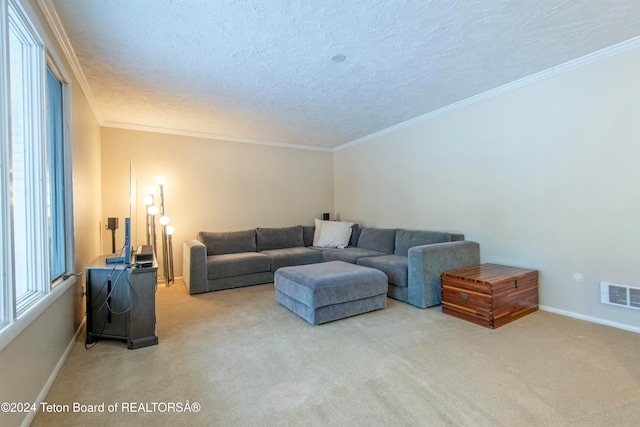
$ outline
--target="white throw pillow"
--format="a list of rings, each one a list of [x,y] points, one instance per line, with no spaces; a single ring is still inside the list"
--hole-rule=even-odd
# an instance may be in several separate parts
[[[314,234],[314,239],[313,246],[325,248],[343,248],[348,245],[354,223],[350,222],[330,221],[323,221],[315,219],[316,227]]]
[[[323,221],[316,218],[315,221],[315,228],[313,242],[313,246],[318,246],[318,244],[320,237],[320,233]]]

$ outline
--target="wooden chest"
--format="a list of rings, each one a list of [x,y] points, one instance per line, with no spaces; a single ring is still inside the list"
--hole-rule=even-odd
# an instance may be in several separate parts
[[[489,328],[496,328],[517,319],[538,309],[538,271],[534,270],[493,264],[482,264],[448,271],[441,274],[442,290],[442,312],[458,317]]]

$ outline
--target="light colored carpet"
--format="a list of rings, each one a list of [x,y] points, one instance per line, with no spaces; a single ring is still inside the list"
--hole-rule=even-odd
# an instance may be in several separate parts
[[[122,341],[101,341],[91,350],[84,349],[84,336],[77,342],[46,399],[48,403],[68,404],[119,404],[116,413],[38,413],[34,426],[140,425],[239,426],[635,426],[640,423],[640,338],[638,334],[539,311],[493,331],[441,313],[440,307],[424,310],[390,299],[386,309],[312,327],[276,302],[273,284],[189,296],[182,282],[168,288],[158,288],[156,305],[160,345],[130,351]],[[165,403],[198,403],[201,408],[198,413],[162,413]],[[123,401],[151,408],[158,403],[156,412],[122,412]]]

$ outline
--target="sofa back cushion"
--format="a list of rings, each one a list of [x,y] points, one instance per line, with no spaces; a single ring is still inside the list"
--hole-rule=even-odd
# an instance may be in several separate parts
[[[300,247],[304,246],[303,232],[303,228],[300,224],[296,226],[279,228],[256,228],[257,238],[257,250],[260,251],[276,249],[281,249],[295,247]]]
[[[303,238],[304,246],[313,246],[313,242],[315,230],[315,226],[303,226]]]
[[[357,223],[353,223],[355,224],[352,227],[352,231],[349,246],[357,247],[358,245],[358,241],[361,231],[361,229]]]
[[[199,232],[197,238],[207,247],[207,256],[246,252],[256,252],[256,230],[251,230],[229,232]]]
[[[449,233],[451,237],[451,241],[464,241],[465,239],[465,238],[464,234],[460,233]]]
[[[385,229],[371,228],[363,227],[360,232],[357,243],[357,247],[365,249],[373,250],[390,254],[394,253],[396,229]]]
[[[449,242],[451,241],[451,236],[449,233],[433,231],[411,230],[400,229],[396,231],[395,250],[395,255],[408,256],[408,251],[411,247],[431,244]]]

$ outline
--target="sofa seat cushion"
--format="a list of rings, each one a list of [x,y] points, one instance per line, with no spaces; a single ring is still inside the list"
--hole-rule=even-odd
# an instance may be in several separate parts
[[[256,252],[256,229],[249,230],[228,232],[199,232],[197,237],[199,241],[205,245],[207,250],[207,255],[216,255],[247,252]]]
[[[270,258],[271,272],[275,272],[279,267],[302,265],[322,262],[322,252],[314,249],[303,247],[292,247],[294,248],[275,249],[260,252]]]
[[[332,262],[301,266],[296,266],[281,268],[275,275],[275,288],[310,308],[315,308],[357,300],[387,293],[388,287],[386,277],[377,270],[354,265],[342,262]]]
[[[245,252],[229,254],[207,256],[207,279],[211,280],[216,279],[270,271],[270,260],[268,256],[257,252]]]
[[[298,226],[275,228],[256,228],[257,244],[257,251],[262,252],[267,250],[288,248],[295,247],[304,247],[303,227],[299,225]]]
[[[383,256],[369,257],[359,258],[356,264],[377,269],[383,272],[387,275],[389,284],[401,287],[408,287],[408,256],[390,255],[385,255]]]
[[[336,249],[330,249],[322,251],[323,261],[327,262],[330,261],[342,261],[354,264],[356,263],[358,259],[365,257],[370,257],[388,255],[388,254],[383,252],[361,248],[347,247],[348,248]]]
[[[378,270],[337,261],[309,265],[284,267],[274,273],[274,285],[276,289],[276,300],[282,305],[312,324],[316,325],[385,308],[386,307],[388,286],[385,274]]]

